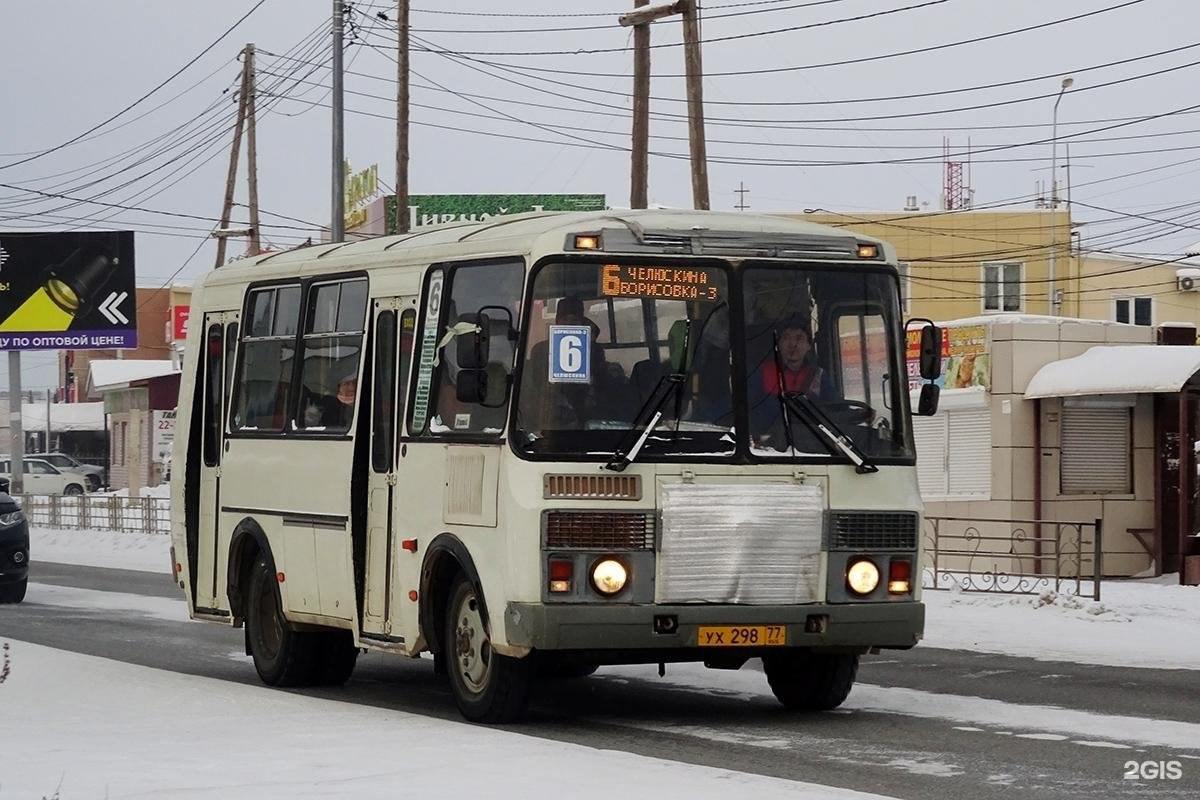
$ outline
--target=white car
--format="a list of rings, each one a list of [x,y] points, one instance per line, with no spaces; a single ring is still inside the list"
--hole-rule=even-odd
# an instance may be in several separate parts
[[[43,459],[25,459],[23,463],[24,493],[46,495],[51,494],[80,495],[84,493],[89,485],[88,477],[80,473],[59,469]],[[11,479],[11,462],[6,458],[0,461],[0,476]]]

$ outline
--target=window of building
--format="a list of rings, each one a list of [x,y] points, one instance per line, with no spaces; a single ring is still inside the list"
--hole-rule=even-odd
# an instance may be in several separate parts
[[[913,418],[913,430],[917,453],[918,482],[924,500],[968,499],[990,499],[991,483],[991,439],[990,408],[972,408],[947,409],[931,417]]]
[[[1107,398],[1101,401],[1094,399],[1065,399],[1060,426],[1060,492],[1065,495],[1132,494],[1132,399]]]
[[[298,409],[295,424],[296,429],[315,432],[344,433],[352,426],[357,396],[359,364],[365,326],[367,298],[367,281],[363,279],[315,284],[310,288],[303,337]]]
[[[248,299],[240,363],[234,389],[236,395],[232,425],[234,429],[251,432],[282,432],[287,415],[288,401],[295,363],[296,333],[299,325],[301,290],[299,284],[269,287],[252,291]]]
[[[983,265],[983,307],[984,311],[1005,312],[1021,311],[1022,306],[1022,265],[1018,263],[992,263]]]
[[[504,393],[514,367],[515,341],[507,336],[510,329],[514,331],[519,319],[521,293],[525,270],[523,261],[458,265],[449,272],[438,338],[437,368],[432,378],[431,407],[434,413],[429,421],[428,432],[443,434],[499,434],[503,430],[507,414]],[[487,385],[497,387],[497,391],[488,390],[501,402],[473,403],[457,400],[456,385],[460,369],[457,363],[457,343],[453,337],[446,339],[453,325],[474,321],[481,312],[487,315],[491,326],[488,357],[486,367]],[[418,404],[422,386],[418,383]]]
[[[1125,297],[1123,298],[1114,298],[1114,320],[1119,323],[1132,324],[1142,326],[1153,326],[1153,297]]]

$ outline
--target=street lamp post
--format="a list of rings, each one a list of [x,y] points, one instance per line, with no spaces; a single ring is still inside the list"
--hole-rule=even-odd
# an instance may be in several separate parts
[[[1053,212],[1057,210],[1058,205],[1057,182],[1057,114],[1059,105],[1065,93],[1073,84],[1073,78],[1067,77],[1062,80],[1060,89],[1053,108],[1052,119],[1052,146],[1050,202],[1052,212],[1051,227],[1051,237],[1048,268],[1048,311],[1051,316],[1057,315],[1058,311],[1056,284],[1057,227]]]

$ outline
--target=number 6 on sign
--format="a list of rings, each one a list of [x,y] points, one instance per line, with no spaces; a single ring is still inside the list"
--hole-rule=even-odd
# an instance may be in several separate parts
[[[590,383],[590,349],[591,330],[590,326],[566,325],[550,325],[549,330],[549,364],[548,379],[550,383]]]

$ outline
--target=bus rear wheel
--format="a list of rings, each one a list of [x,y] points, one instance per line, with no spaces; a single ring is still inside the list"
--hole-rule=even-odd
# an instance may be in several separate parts
[[[483,606],[474,586],[464,575],[459,574],[451,587],[442,640],[453,695],[460,711],[467,719],[475,722],[500,723],[518,720],[523,716],[527,704],[533,668],[532,659],[520,659],[502,656],[491,649]]]
[[[263,681],[272,686],[300,686],[312,683],[316,675],[318,664],[317,642],[312,634],[292,630],[284,617],[279,591],[273,565],[266,557],[260,556],[252,571],[246,623],[251,652],[256,670]]]
[[[855,681],[860,656],[853,654],[825,654],[801,652],[767,655],[763,659],[765,672],[770,686],[777,699],[789,710],[804,711],[821,711],[836,708],[845,701]]]
[[[27,589],[28,580],[27,578],[18,582],[8,584],[0,585],[0,604],[16,604],[22,602],[25,597]]]

